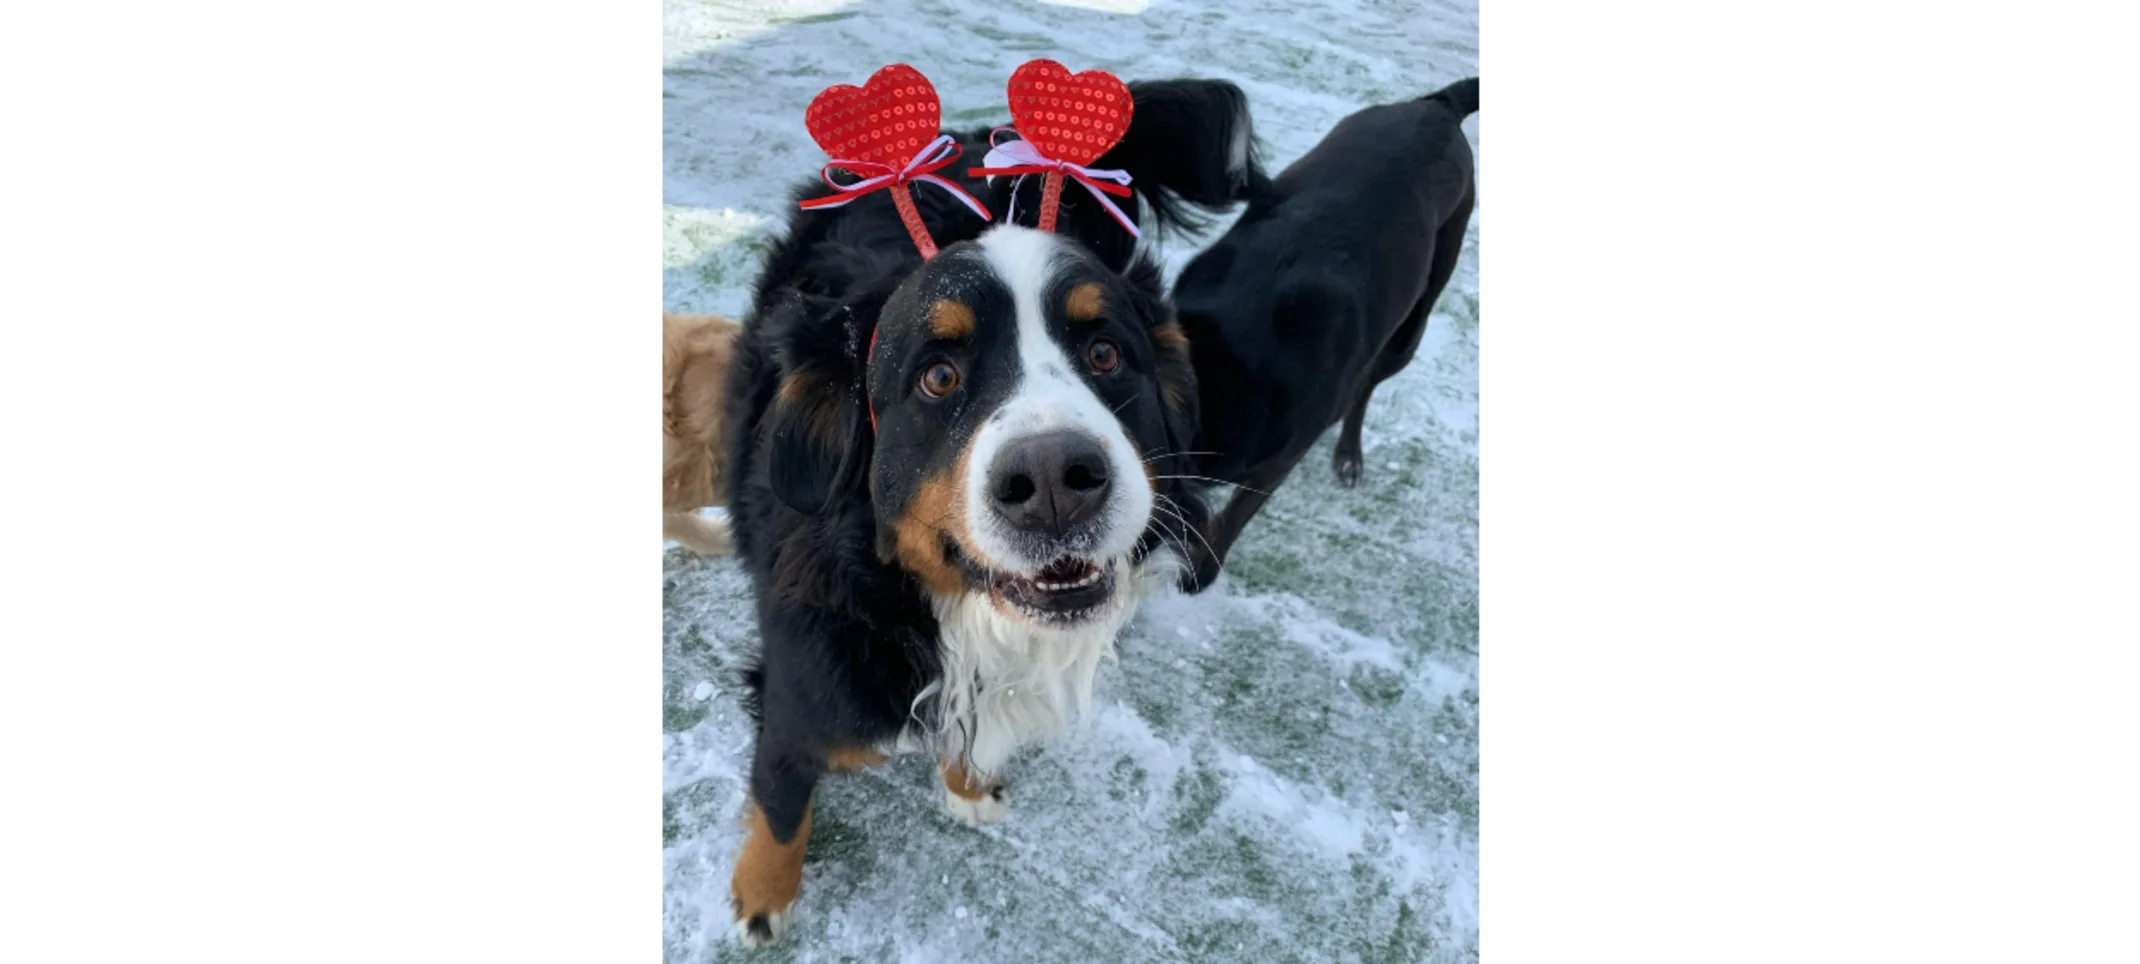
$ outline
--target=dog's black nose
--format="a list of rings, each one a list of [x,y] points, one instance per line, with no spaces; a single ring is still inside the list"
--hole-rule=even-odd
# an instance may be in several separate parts
[[[1106,501],[1110,484],[1107,454],[1096,439],[1082,432],[1062,431],[1026,437],[1006,444],[996,456],[990,469],[989,491],[995,512],[1016,529],[1061,538],[1098,513]]]

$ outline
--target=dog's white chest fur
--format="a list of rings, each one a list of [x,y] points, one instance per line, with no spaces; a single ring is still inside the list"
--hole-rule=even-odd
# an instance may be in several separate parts
[[[1145,565],[1133,568],[1123,579],[1109,613],[1073,629],[1056,631],[1001,612],[985,594],[967,593],[935,599],[944,676],[933,690],[936,711],[928,718],[936,751],[947,758],[963,759],[976,774],[995,775],[1020,747],[1059,734],[1089,709],[1096,672],[1103,661],[1113,656],[1115,640],[1157,580],[1152,571],[1171,571],[1170,567]]]

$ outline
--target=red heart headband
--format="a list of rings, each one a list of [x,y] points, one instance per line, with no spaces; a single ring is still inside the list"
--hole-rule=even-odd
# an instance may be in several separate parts
[[[1020,140],[993,144],[981,167],[968,170],[970,176],[1044,174],[1042,205],[1037,228],[1053,232],[1065,174],[1079,182],[1127,232],[1139,237],[1138,227],[1106,195],[1129,197],[1131,176],[1125,171],[1086,168],[1120,141],[1130,126],[1134,104],[1127,86],[1112,74],[1095,69],[1074,75],[1054,60],[1036,59],[1018,67],[1008,82],[1009,108]]]
[[[799,202],[805,210],[839,207],[876,190],[889,189],[903,222],[925,260],[938,253],[906,186],[914,180],[934,184],[948,191],[985,220],[994,220],[986,208],[960,187],[934,173],[961,156],[957,142],[940,131],[940,101],[932,84],[915,67],[894,63],[878,70],[862,87],[838,84],[819,93],[806,111],[806,128],[833,160],[822,167],[819,176],[836,194]],[[969,176],[1044,175],[1039,230],[1054,231],[1064,176],[1076,179],[1133,238],[1139,229],[1106,195],[1130,196],[1128,172],[1085,167],[1119,142],[1129,128],[1134,106],[1128,87],[1112,74],[1097,69],[1073,75],[1055,60],[1036,59],[1016,68],[1007,84],[1013,129],[1021,139],[998,144],[993,141],[982,167],[968,169]],[[836,168],[859,178],[844,185],[831,177]],[[874,350],[877,334],[873,330],[863,363]],[[873,435],[876,421],[873,403],[867,405]]]
[[[820,178],[838,194],[799,202],[803,209],[839,207],[876,190],[889,188],[903,222],[925,259],[938,251],[913,202],[907,186],[910,181],[928,182],[947,190],[985,220],[993,220],[987,209],[962,188],[932,173],[954,162],[962,152],[953,139],[939,131],[940,104],[934,87],[919,71],[906,64],[891,64],[875,72],[863,86],[835,85],[819,93],[806,111],[806,125],[815,140],[834,159],[821,168]],[[844,185],[831,178],[836,168],[860,178]]]

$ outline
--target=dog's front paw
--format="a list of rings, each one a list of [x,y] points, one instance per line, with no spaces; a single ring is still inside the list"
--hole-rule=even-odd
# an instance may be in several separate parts
[[[1358,450],[1348,451],[1341,447],[1333,456],[1332,467],[1338,483],[1343,487],[1351,488],[1357,485],[1362,475],[1364,458]]]
[[[1180,592],[1191,595],[1197,594],[1211,587],[1218,578],[1222,568],[1222,560],[1203,545],[1191,547],[1189,558],[1177,581],[1177,587]]]
[[[953,818],[969,826],[1001,821],[1007,813],[1008,803],[1007,787],[998,781],[979,796],[968,796],[947,786],[945,790],[945,800],[947,809]]]
[[[788,925],[801,882],[802,864],[810,828],[809,812],[805,808],[799,825],[788,842],[780,843],[760,810],[753,805],[748,816],[749,827],[731,879],[731,907],[738,938],[749,947],[762,947],[776,939]]]
[[[762,910],[746,914],[740,901],[732,900],[732,908],[735,913],[735,926],[738,939],[748,947],[757,948],[766,946],[778,938],[785,930],[789,921],[788,910]]]

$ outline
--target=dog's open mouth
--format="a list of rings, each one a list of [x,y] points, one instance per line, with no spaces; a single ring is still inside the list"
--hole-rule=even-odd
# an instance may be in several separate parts
[[[945,556],[962,570],[975,590],[985,589],[996,606],[1035,622],[1059,628],[1071,627],[1104,613],[1115,597],[1117,563],[1113,560],[1099,561],[1076,555],[1065,555],[1037,570],[1022,572],[1003,572],[985,566],[964,552],[948,535],[944,540]]]
[[[1115,567],[1112,562],[1100,563],[1074,556],[1065,556],[1037,571],[1018,574],[992,573],[990,589],[997,602],[1007,605],[1038,621],[1056,624],[1074,624],[1098,613],[1112,598],[1115,586]]]

